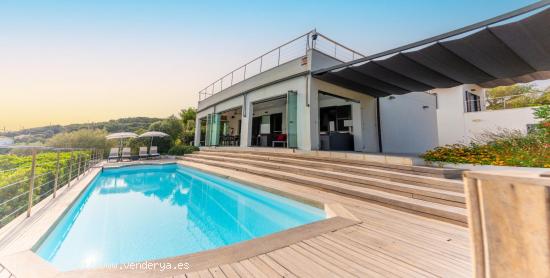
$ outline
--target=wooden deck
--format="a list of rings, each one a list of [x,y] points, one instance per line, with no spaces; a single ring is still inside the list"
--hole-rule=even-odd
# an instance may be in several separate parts
[[[185,277],[342,277],[370,277],[374,276],[395,277],[472,277],[468,232],[466,228],[388,208],[356,199],[322,191],[315,189],[231,170],[187,162],[179,163],[226,176],[231,179],[248,181],[269,186],[275,190],[328,203],[336,202],[340,203],[362,221],[362,223],[320,235],[277,250],[228,264],[220,265],[187,273]]]

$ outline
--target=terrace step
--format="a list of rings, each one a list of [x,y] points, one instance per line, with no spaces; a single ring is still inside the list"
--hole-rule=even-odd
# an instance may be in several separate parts
[[[347,171],[319,170],[314,165],[298,166],[291,163],[281,163],[249,158],[248,159],[228,157],[217,155],[196,153],[188,156],[189,157],[215,161],[219,161],[249,165],[266,169],[279,170],[291,173],[304,175],[312,177],[322,177],[331,180],[355,186],[359,186],[409,197],[426,200],[458,207],[465,207],[465,194],[451,191],[398,182],[361,175]]]
[[[257,154],[228,152],[205,152],[201,151],[193,155],[207,155],[226,158],[236,158],[257,161],[267,161],[287,165],[293,165],[331,171],[349,173],[380,179],[439,189],[464,193],[464,187],[462,181],[453,179],[438,178],[421,174],[416,174],[406,173],[389,169],[385,169],[361,165],[348,165],[340,163],[302,159],[299,157],[295,158],[291,158]]]
[[[459,169],[436,167],[398,164],[357,159],[346,157],[356,155],[355,153],[340,153],[341,157],[333,157],[313,155],[312,154],[279,152],[255,151],[243,149],[244,150],[229,150],[221,148],[219,149],[201,149],[201,152],[217,153],[223,153],[226,155],[236,156],[249,155],[258,155],[274,157],[281,157],[298,159],[310,161],[327,162],[338,164],[360,166],[366,166],[374,168],[412,174],[434,177],[452,179],[461,179],[461,177],[463,170]],[[320,154],[324,152],[316,152]]]
[[[317,187],[322,189],[371,201],[390,207],[411,212],[417,214],[430,217],[465,226],[467,222],[465,209],[457,207],[419,199],[413,198],[412,195],[406,196],[373,189],[361,186],[352,185],[323,178],[314,177],[291,173],[287,171],[275,170],[243,164],[231,162],[226,162],[204,158],[189,156],[185,156],[183,159],[188,161],[255,174],[268,177],[275,179],[287,181],[307,186]]]

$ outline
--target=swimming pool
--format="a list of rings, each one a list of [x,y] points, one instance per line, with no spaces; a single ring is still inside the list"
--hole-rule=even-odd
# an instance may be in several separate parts
[[[193,169],[174,164],[149,166],[133,166],[114,169],[104,169],[93,181],[35,250],[37,254],[61,270],[70,270],[106,266],[123,263],[150,260],[192,253],[220,247],[270,234],[323,219],[325,215],[324,210],[286,198]]]

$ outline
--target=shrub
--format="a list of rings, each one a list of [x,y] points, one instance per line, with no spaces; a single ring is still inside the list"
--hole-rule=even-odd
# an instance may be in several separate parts
[[[514,132],[508,132],[499,134],[493,133],[484,137],[484,140],[480,140],[468,145],[455,144],[436,148],[421,155],[421,157],[427,161],[489,165],[529,167],[541,167],[550,168],[550,133],[548,129],[539,128],[525,135]]]
[[[194,151],[198,151],[199,149],[198,147],[187,145],[176,145],[171,148],[170,149],[168,152],[169,155],[181,155],[193,153]]]

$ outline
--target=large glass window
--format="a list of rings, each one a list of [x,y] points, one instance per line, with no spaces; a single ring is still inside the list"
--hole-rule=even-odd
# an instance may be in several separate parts
[[[348,130],[351,125],[352,116],[351,118],[351,105],[344,105],[342,106],[336,106],[324,107],[320,108],[320,131],[323,132],[350,131]]]

